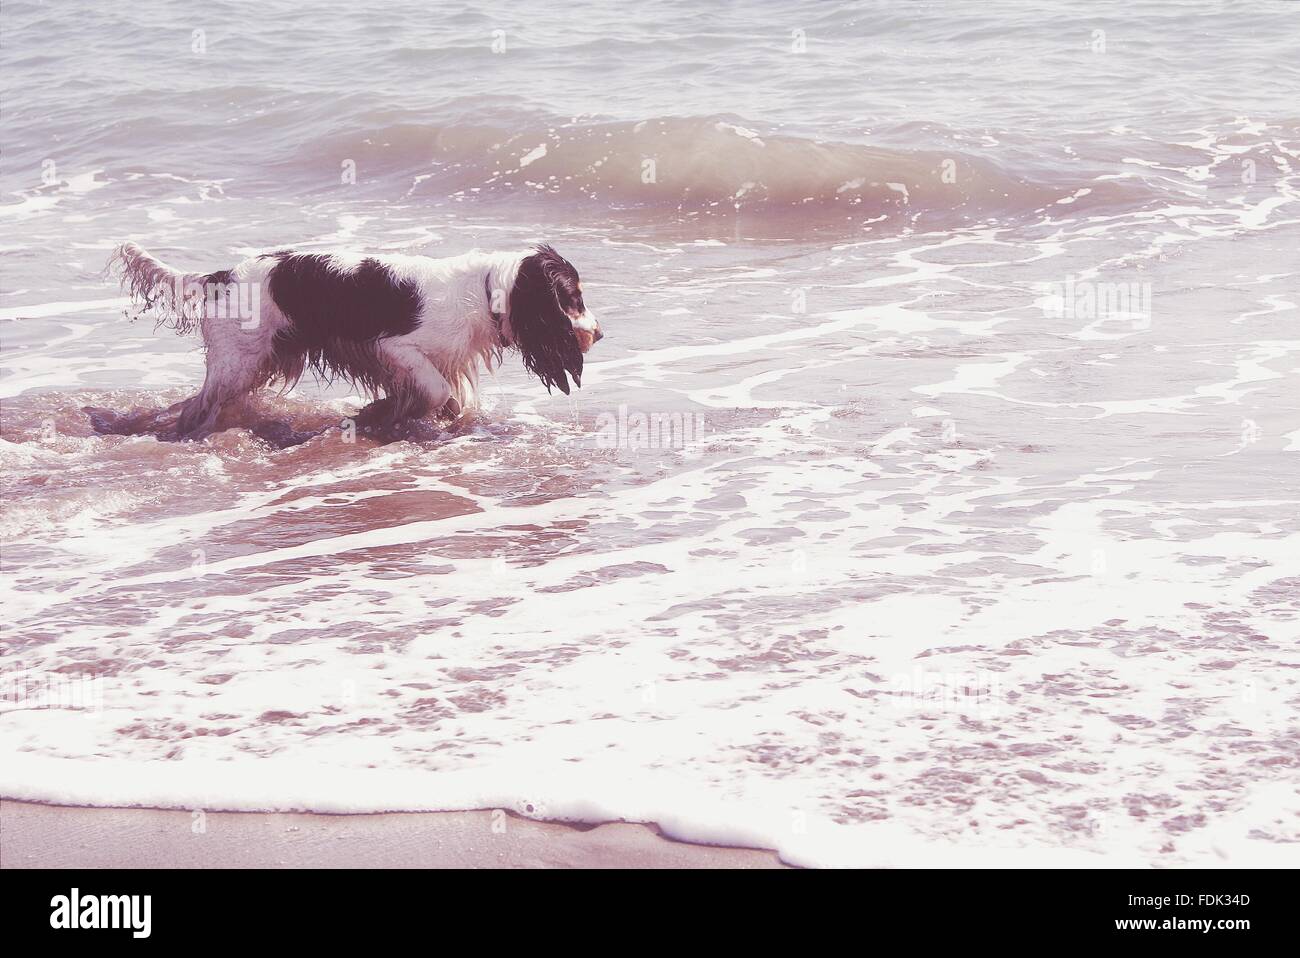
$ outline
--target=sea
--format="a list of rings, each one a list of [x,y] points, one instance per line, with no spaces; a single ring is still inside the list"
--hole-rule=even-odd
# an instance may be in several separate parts
[[[0,665],[0,797],[65,804],[342,813],[491,808],[549,821],[646,821],[676,840],[773,848],[796,866],[1295,864],[1300,822],[1300,4],[1273,0],[825,2],[454,2],[6,0],[0,14],[0,468],[3,620]],[[251,396],[202,442],[171,442],[136,427],[142,415],[196,393],[205,369],[200,343],[124,314],[126,300],[103,266],[126,239],[184,271],[213,271],[282,248],[447,255],[551,243],[576,266],[604,333],[572,395],[550,394],[509,356],[475,413],[381,443],[347,426],[364,399],[338,381]]]

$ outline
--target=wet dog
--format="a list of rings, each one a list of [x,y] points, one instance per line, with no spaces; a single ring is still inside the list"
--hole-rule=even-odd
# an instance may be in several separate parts
[[[373,400],[358,416],[358,426],[383,430],[431,414],[453,416],[476,407],[480,366],[492,370],[509,350],[518,352],[526,368],[547,386],[569,394],[571,382],[580,387],[584,355],[602,336],[600,325],[585,304],[578,271],[548,244],[520,253],[469,253],[451,258],[281,251],[249,258],[230,269],[205,274],[185,273],[163,263],[130,241],[117,248],[109,265],[118,271],[135,310],[181,332],[200,332],[206,351],[206,378],[199,394],[179,404],[178,437],[196,440],[212,432],[222,409],[253,390],[277,382],[289,390],[308,370],[327,380],[341,377],[357,385]]]

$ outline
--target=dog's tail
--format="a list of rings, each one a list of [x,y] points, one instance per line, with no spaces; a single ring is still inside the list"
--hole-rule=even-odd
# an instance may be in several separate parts
[[[134,242],[125,242],[114,250],[105,268],[106,275],[120,275],[121,288],[130,297],[130,307],[124,312],[132,320],[144,314],[151,314],[159,325],[171,328],[182,334],[191,332],[203,317],[206,284],[213,280],[224,278],[224,274],[206,274],[186,273],[164,264]]]

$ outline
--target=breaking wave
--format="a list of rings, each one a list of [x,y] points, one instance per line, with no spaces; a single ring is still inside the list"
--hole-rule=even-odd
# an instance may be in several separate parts
[[[354,170],[358,185],[391,190],[394,178],[408,181],[405,196],[424,201],[560,200],[592,209],[699,215],[742,213],[764,216],[843,217],[941,225],[1010,220],[1042,213],[1065,201],[1075,213],[1082,207],[1127,206],[1152,199],[1152,192],[1135,183],[1097,182],[1089,176],[1030,178],[970,152],[900,149],[755,131],[733,116],[665,117],[635,122],[583,122],[513,130],[491,125],[430,126],[406,123],[325,138],[309,147],[305,158],[319,167],[321,156],[337,156],[344,173]]]

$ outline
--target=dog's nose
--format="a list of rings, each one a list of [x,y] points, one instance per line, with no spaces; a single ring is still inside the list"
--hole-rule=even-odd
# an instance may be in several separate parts
[[[603,334],[598,327],[594,332],[593,338],[593,342],[599,342],[603,338]]]

